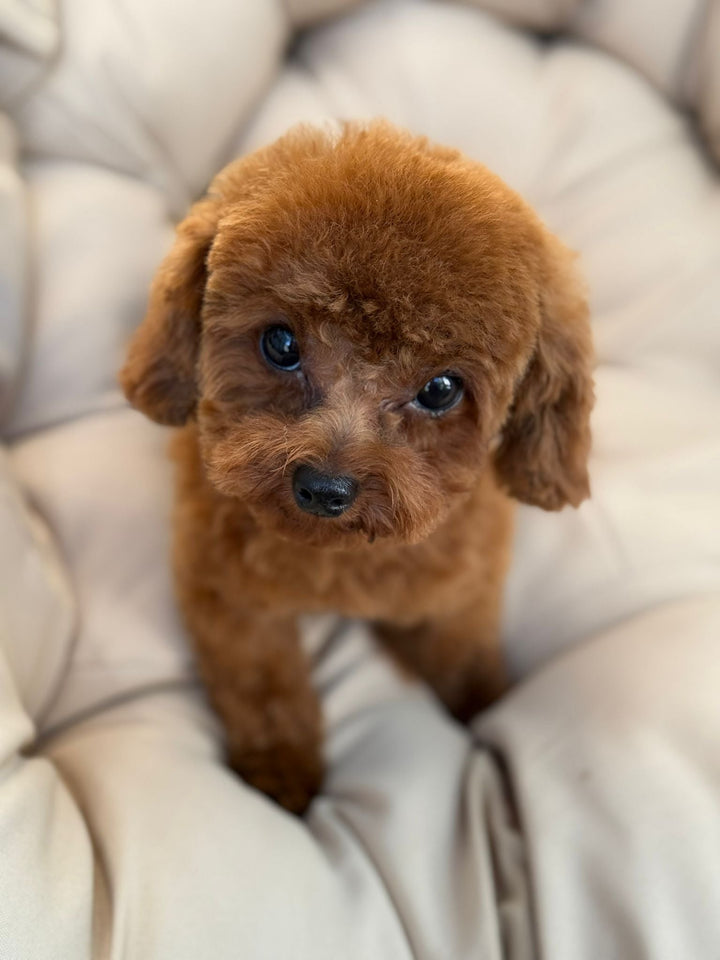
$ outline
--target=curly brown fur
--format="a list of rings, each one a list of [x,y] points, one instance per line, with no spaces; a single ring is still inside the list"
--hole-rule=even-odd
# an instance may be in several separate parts
[[[591,346],[585,299],[569,253],[545,228],[523,201],[487,169],[450,150],[379,123],[345,126],[339,135],[298,127],[274,144],[225,168],[179,226],[175,245],[156,275],[147,316],[133,339],[121,380],[130,402],[159,423],[183,427],[174,438],[178,475],[175,562],[176,584],[209,693],[226,726],[230,761],[245,778],[291,810],[302,811],[321,782],[321,719],[294,625],[297,614],[329,609],[371,619],[397,659],[428,681],[454,714],[466,719],[501,691],[504,681],[498,641],[499,598],[508,561],[513,497],[552,510],[579,503],[589,494],[586,463],[590,441]],[[338,518],[317,517],[299,509],[292,492],[292,476],[299,463],[356,479],[360,492],[351,507]],[[286,373],[269,367],[259,348],[262,331],[278,322],[292,328],[301,348],[302,372]],[[464,379],[465,392],[460,404],[437,418],[411,403],[426,380],[447,370]]]

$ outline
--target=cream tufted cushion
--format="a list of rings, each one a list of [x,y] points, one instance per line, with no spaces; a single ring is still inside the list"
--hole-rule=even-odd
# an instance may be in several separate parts
[[[447,0],[204,2],[65,0],[58,6],[16,0],[0,10],[0,68],[8,120],[0,130],[0,379],[6,401],[0,506],[0,650],[0,957],[80,960],[87,956],[157,960],[337,960],[468,960],[500,958],[708,960],[720,939],[719,829],[720,447],[720,180],[686,117],[666,100],[692,104],[705,131],[715,103],[705,37],[692,49],[687,83],[674,87],[680,47],[694,15],[690,0],[672,2],[643,46],[636,37],[649,5],[583,2],[452,3]],[[273,139],[293,122],[380,115],[461,148],[503,174],[580,254],[590,283],[598,358],[592,500],[576,512],[519,511],[514,564],[508,586],[503,637],[518,687],[466,735],[446,719],[424,690],[397,677],[361,626],[308,621],[306,635],[328,719],[328,780],[305,823],[291,819],[230,775],[221,765],[219,730],[197,687],[171,595],[167,563],[171,485],[166,433],[126,408],[115,386],[115,372],[176,218],[226,159]],[[568,31],[549,43],[520,28]],[[511,29],[486,11],[492,6],[518,25]]]

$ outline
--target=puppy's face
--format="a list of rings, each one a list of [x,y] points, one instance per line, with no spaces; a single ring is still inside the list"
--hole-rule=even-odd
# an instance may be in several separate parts
[[[523,202],[484,168],[381,124],[364,129],[348,127],[336,141],[317,131],[302,130],[225,169],[179,228],[177,242],[156,278],[148,314],[131,347],[122,382],[131,401],[159,422],[179,424],[195,416],[207,478],[222,494],[239,499],[263,526],[308,544],[344,547],[381,538],[411,543],[426,537],[450,510],[458,509],[492,456],[500,480],[518,497],[551,509],[580,501],[587,493],[588,416],[591,404],[590,349],[585,307],[566,252],[544,229]]]
[[[427,535],[443,516],[475,484],[494,427],[481,360],[435,305],[410,303],[391,312],[380,286],[365,290],[362,299],[340,285],[327,290],[327,300],[320,304],[297,277],[290,285],[298,300],[279,296],[274,282],[230,305],[215,302],[215,291],[236,287],[220,268],[210,282],[212,308],[206,321],[200,357],[199,433],[208,477],[222,493],[240,498],[261,523],[288,537],[319,545],[392,538],[413,542]],[[305,281],[317,289],[322,277]]]

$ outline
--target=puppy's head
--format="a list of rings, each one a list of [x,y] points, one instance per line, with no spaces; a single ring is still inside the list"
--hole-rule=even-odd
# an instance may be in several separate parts
[[[338,137],[303,127],[222,171],[179,227],[176,242],[155,278],[148,314],[135,335],[121,379],[129,401],[159,423],[179,425],[195,417],[207,478],[221,493],[240,499],[260,522],[287,537],[318,545],[344,546],[381,537],[408,543],[425,538],[451,509],[457,509],[492,459],[500,482],[518,499],[549,509],[578,504],[588,493],[589,412],[592,404],[591,351],[586,304],[568,252],[545,229],[524,202],[484,167],[382,123],[365,127],[347,125]]]

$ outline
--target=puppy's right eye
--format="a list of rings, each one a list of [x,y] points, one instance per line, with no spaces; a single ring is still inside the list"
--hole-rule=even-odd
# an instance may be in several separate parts
[[[268,364],[283,371],[290,372],[300,368],[300,358],[299,349],[296,338],[290,329],[284,326],[276,325],[265,330],[261,338],[261,351]]]

